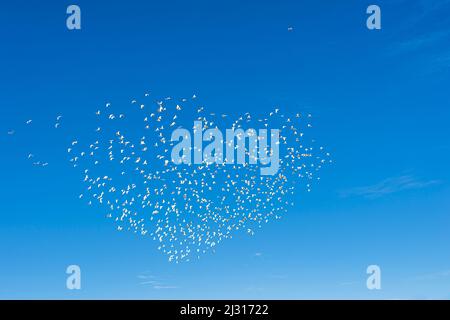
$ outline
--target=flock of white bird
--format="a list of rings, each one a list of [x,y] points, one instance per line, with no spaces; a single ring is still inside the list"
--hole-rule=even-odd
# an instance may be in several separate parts
[[[133,98],[130,105],[121,110],[108,103],[96,112],[98,124],[94,130],[94,139],[84,142],[74,140],[67,150],[73,167],[79,169],[85,186],[84,191],[79,197],[86,200],[89,205],[99,204],[107,208],[107,217],[116,221],[118,230],[129,230],[152,238],[158,242],[158,249],[167,254],[169,261],[179,262],[197,258],[215,247],[225,239],[232,238],[235,232],[241,230],[251,235],[264,224],[274,219],[278,219],[294,204],[296,188],[303,187],[309,192],[312,181],[318,179],[317,173],[325,163],[331,162],[328,154],[311,139],[308,147],[304,131],[311,127],[309,122],[311,115],[296,114],[291,119],[276,109],[265,118],[254,118],[248,112],[233,121],[231,116],[206,112],[204,107],[196,106],[196,96],[176,101],[170,97],[155,101],[146,93],[140,102]],[[258,165],[205,164],[176,165],[171,160],[171,151],[174,144],[171,140],[173,130],[181,127],[192,129],[193,120],[202,121],[204,130],[211,128],[280,128],[280,169],[275,176],[261,176]]]
[[[146,92],[141,100],[134,99],[122,110],[108,103],[95,112],[97,122],[88,141],[73,140],[67,150],[71,165],[79,170],[84,186],[79,198],[84,200],[90,205],[106,206],[106,216],[114,220],[118,230],[129,230],[142,235],[151,237],[158,242],[158,249],[168,256],[169,261],[179,262],[197,258],[215,247],[225,239],[232,238],[236,232],[243,231],[251,235],[269,221],[279,219],[293,206],[299,195],[295,193],[299,188],[310,192],[312,181],[319,180],[318,173],[323,165],[332,161],[329,154],[312,139],[308,138],[311,115],[298,113],[289,118],[277,108],[264,117],[258,119],[247,113],[234,119],[232,115],[207,113],[204,107],[197,105],[196,94],[188,99],[173,99],[169,97],[155,101]],[[171,160],[171,151],[176,142],[171,142],[171,133],[178,128],[192,129],[193,121],[202,121],[202,131],[210,128],[229,129],[280,129],[279,156],[279,170],[275,176],[261,176],[260,165],[213,163],[175,165]],[[27,158],[36,166],[46,167],[48,162],[36,161],[35,155],[30,153]],[[59,129],[63,116],[56,117],[54,128]],[[33,120],[28,120],[25,125],[31,125]],[[13,135],[15,130],[10,130],[7,135]],[[245,154],[250,156],[246,147]]]

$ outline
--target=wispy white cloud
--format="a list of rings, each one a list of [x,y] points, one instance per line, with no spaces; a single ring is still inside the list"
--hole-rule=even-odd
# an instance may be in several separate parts
[[[163,280],[154,275],[146,273],[144,273],[137,276],[137,278],[141,280],[139,284],[142,285],[146,286],[150,286],[154,289],[158,290],[167,289],[175,289],[179,288],[178,286],[165,284]]]
[[[158,282],[153,280],[147,280],[149,281],[143,281],[139,283],[142,285],[157,285]]]
[[[345,190],[340,193],[342,197],[358,196],[368,198],[378,198],[386,195],[408,190],[425,188],[440,183],[436,180],[422,180],[418,179],[411,175],[403,175],[400,176],[388,178],[378,183],[371,185],[353,188]]]
[[[177,289],[180,287],[176,286],[170,286],[158,285],[154,285],[153,288],[158,290],[163,289]]]
[[[142,274],[143,275],[138,275],[138,278],[141,279],[155,279],[156,277],[152,275],[148,275]]]

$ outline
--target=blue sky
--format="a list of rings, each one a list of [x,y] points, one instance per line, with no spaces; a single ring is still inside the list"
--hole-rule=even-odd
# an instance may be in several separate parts
[[[449,213],[450,208],[449,165],[450,39],[449,1],[291,1],[132,1],[123,3],[106,1],[76,1],[82,12],[82,30],[68,31],[65,25],[67,2],[3,3],[1,12],[0,89],[1,198],[0,205],[0,298],[123,298],[168,299],[213,298],[233,299],[358,298],[379,299],[450,298]],[[157,251],[154,240],[117,230],[99,207],[89,207],[79,199],[80,178],[67,161],[66,145],[85,131],[93,112],[107,101],[120,105],[149,90],[159,97],[169,96],[182,97],[194,94],[210,111],[239,114],[243,111],[264,113],[278,106],[289,112],[311,112],[314,117],[314,137],[332,153],[334,164],[323,170],[320,181],[310,193],[298,192],[295,206],[281,220],[267,224],[252,237],[242,233],[222,243],[216,252],[189,263],[173,264]],[[82,267],[82,291],[67,291],[65,268],[72,263]],[[366,287],[366,268],[375,263],[382,269],[382,291],[369,291]],[[382,30],[372,32],[366,28],[366,7],[378,3],[382,13]],[[29,164],[28,153],[43,155],[50,166],[40,169]],[[52,127],[57,115],[63,115],[62,129],[56,134]],[[28,119],[33,119],[33,126],[24,125]]]

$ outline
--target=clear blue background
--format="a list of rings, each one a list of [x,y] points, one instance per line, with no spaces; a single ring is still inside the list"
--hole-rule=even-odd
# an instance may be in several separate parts
[[[67,1],[2,2],[0,13],[0,167],[0,298],[258,298],[384,298],[450,298],[450,234],[449,141],[450,1],[234,1],[79,1],[73,2],[82,8],[82,30],[70,31],[65,26]],[[148,91],[157,97],[198,95],[200,102],[216,113],[266,112],[278,106],[289,112],[307,111],[314,114],[315,138],[330,149],[335,163],[321,172],[322,181],[309,193],[298,193],[296,204],[281,221],[268,224],[253,237],[241,234],[218,247],[215,253],[189,263],[170,264],[151,239],[117,231],[102,210],[79,201],[80,179],[67,161],[65,146],[84,131],[93,112],[107,101],[124,104]],[[65,268],[72,263],[82,268],[82,291],[67,291]],[[366,287],[366,267],[372,263],[382,267],[382,291],[369,291]],[[376,2],[382,9],[382,31],[366,29],[366,6]],[[33,167],[25,157],[32,152],[50,163],[46,168]],[[59,132],[53,128],[57,114],[64,116]],[[412,180],[405,187],[400,176]],[[144,283],[153,279],[161,286]],[[24,125],[27,119],[34,119],[31,126]]]

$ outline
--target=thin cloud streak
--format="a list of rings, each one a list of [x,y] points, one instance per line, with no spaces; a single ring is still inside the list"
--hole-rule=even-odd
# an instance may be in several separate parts
[[[420,189],[435,185],[440,182],[436,180],[423,181],[418,179],[413,176],[409,175],[403,175],[401,176],[388,178],[380,182],[373,185],[366,186],[353,188],[343,191],[339,194],[343,197],[352,197],[350,196],[362,197],[372,199],[378,198],[387,195],[407,190]]]
[[[163,283],[162,283],[161,279],[153,275],[143,274],[137,276],[138,279],[143,280],[138,284],[142,285],[146,285],[150,286],[154,289],[158,290],[167,289],[177,289],[180,287],[172,285],[167,285]]]

